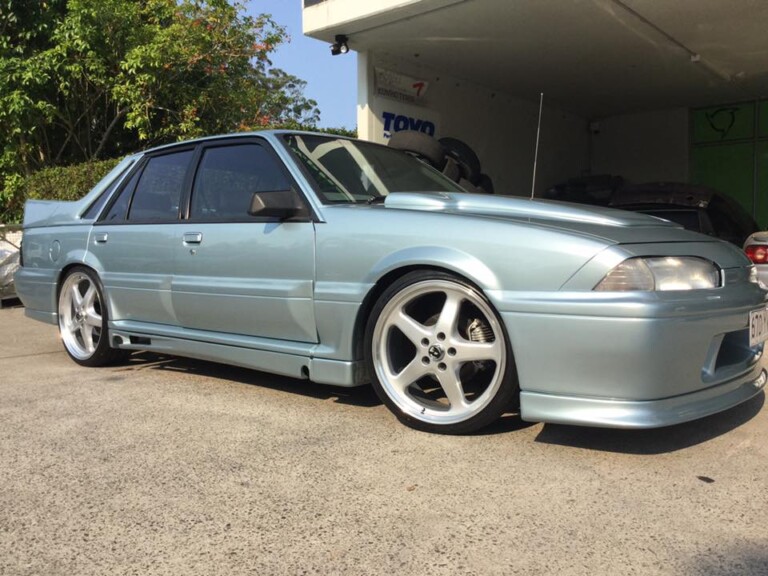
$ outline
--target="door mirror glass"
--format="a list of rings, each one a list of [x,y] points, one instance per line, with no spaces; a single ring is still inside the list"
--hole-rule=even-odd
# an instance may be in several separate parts
[[[295,191],[291,190],[278,190],[280,191],[255,192],[252,196],[248,213],[252,216],[277,218],[284,220],[292,217],[296,215],[301,211],[302,207],[301,203]]]

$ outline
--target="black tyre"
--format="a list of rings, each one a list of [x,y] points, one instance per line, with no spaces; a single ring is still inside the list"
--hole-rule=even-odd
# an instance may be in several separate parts
[[[62,341],[69,356],[80,365],[93,367],[106,365],[125,359],[130,352],[111,348],[108,341],[107,310],[100,282],[95,272],[89,268],[78,266],[69,270],[61,283],[58,301],[58,323]]]
[[[489,175],[482,173],[480,176],[476,185],[484,192],[490,194],[494,194],[495,192],[494,185],[492,180]]]
[[[373,378],[374,389],[384,404],[406,425],[423,431],[447,434],[462,434],[472,432],[493,422],[517,402],[518,387],[514,360],[504,326],[493,307],[480,290],[464,280],[447,273],[435,271],[415,271],[405,275],[386,289],[374,306],[366,329],[365,342],[366,361]]]
[[[434,138],[424,133],[415,131],[410,131],[406,130],[393,133],[389,140],[388,145],[393,148],[415,154],[425,159],[435,168],[440,169],[444,166],[446,153],[442,145]]]
[[[450,137],[444,137],[439,140],[448,155],[456,159],[465,171],[464,177],[477,186],[481,172],[481,164],[477,155],[471,147],[461,140]]]

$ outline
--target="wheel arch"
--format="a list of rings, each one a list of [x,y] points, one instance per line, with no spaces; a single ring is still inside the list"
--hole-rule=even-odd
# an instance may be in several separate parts
[[[103,285],[103,281],[98,269],[86,262],[82,261],[71,261],[62,267],[57,276],[54,294],[54,311],[58,316],[59,308],[59,301],[62,284],[69,273],[72,269],[77,268],[85,269],[93,273],[101,286],[102,295],[104,300],[103,304],[107,309],[110,319],[112,316],[112,307]]]
[[[366,294],[358,310],[353,330],[354,356],[358,360],[364,358],[364,333],[373,307],[385,290],[393,283],[408,273],[419,270],[443,272],[451,274],[471,284],[488,299],[487,291],[498,287],[498,279],[484,263],[469,255],[444,248],[429,248],[430,258],[417,259],[401,254],[396,263],[394,256],[386,259],[377,269],[381,271],[370,289]],[[489,301],[494,308],[496,307],[489,297]]]
[[[57,312],[58,310],[58,300],[62,284],[69,272],[74,268],[84,268],[89,270],[95,274],[100,279],[98,272],[91,266],[80,261],[73,261],[66,264],[58,273],[56,280],[56,288],[55,295]]]
[[[83,366],[95,367],[107,365],[121,361],[129,355],[129,351],[111,347],[108,325],[110,315],[109,306],[104,294],[99,273],[92,267],[82,262],[69,262],[59,270],[56,281],[56,311],[61,337],[65,350],[72,360]],[[95,288],[95,293],[88,300],[84,297],[74,311],[71,301],[72,297],[66,294],[70,289],[67,279],[80,275],[72,286],[77,290],[83,277],[87,277],[90,284],[87,295],[91,288]],[[65,297],[69,301],[65,303],[66,308],[60,310],[60,306]],[[73,325],[73,313],[78,323]],[[68,321],[61,322],[64,316],[68,316]],[[98,324],[92,324],[93,319],[98,319]],[[79,338],[75,332],[80,332]]]

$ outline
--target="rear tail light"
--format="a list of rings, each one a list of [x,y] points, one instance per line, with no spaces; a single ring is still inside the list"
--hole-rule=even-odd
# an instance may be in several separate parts
[[[745,252],[747,256],[753,263],[757,264],[761,264],[768,263],[768,245],[757,244],[753,245],[750,245],[745,248]]]

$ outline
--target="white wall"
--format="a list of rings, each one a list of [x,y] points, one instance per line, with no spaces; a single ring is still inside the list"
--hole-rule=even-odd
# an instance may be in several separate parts
[[[483,171],[492,177],[497,194],[530,195],[538,113],[538,95],[532,95],[531,102],[491,90],[433,70],[421,68],[371,53],[360,53],[359,58],[358,130],[360,137],[385,143],[382,115],[385,111],[395,111],[415,117],[419,114],[437,125],[436,137],[451,136],[463,140],[473,148],[481,160]],[[545,101],[535,192],[538,196],[551,185],[581,174],[589,167],[589,136],[586,119],[547,106]],[[401,103],[388,98],[376,97],[373,92],[375,65],[430,82],[425,98],[418,105]]]
[[[689,137],[688,110],[684,108],[640,113],[609,118],[599,122],[599,133],[592,135],[592,173],[597,174],[609,173],[622,176],[630,182],[637,183],[652,181],[688,181]]]
[[[358,131],[361,138],[386,143],[382,114],[392,111],[436,124],[436,137],[451,136],[464,140],[478,154],[484,171],[493,178],[497,194],[530,195],[538,112],[537,94],[529,101],[503,94],[436,71],[368,52],[359,54]],[[547,106],[545,97],[535,194],[540,195],[552,185],[587,173],[621,175],[630,183],[653,181],[687,181],[689,149],[688,109],[680,108],[618,116],[599,120],[596,131],[590,130],[590,123],[584,118]],[[416,104],[407,104],[375,95],[374,70],[377,66],[429,82],[425,98]]]

